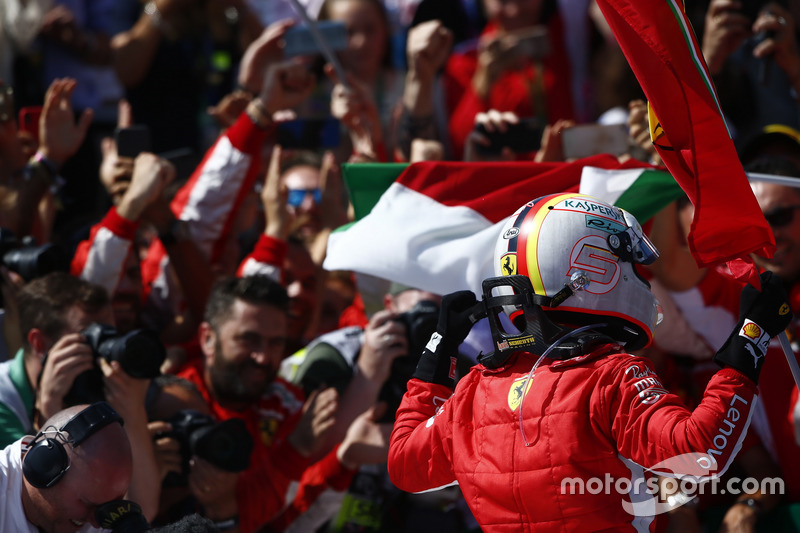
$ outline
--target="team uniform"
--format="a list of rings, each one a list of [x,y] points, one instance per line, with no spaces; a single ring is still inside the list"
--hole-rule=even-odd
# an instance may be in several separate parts
[[[403,490],[419,492],[458,482],[471,510],[485,531],[585,531],[589,530],[654,531],[653,495],[646,492],[649,469],[701,477],[724,472],[741,444],[757,399],[755,384],[734,369],[721,370],[711,381],[702,404],[690,413],[678,397],[665,391],[648,360],[623,353],[617,344],[599,347],[588,355],[562,361],[547,360],[536,369],[527,394],[521,392],[536,356],[521,352],[509,366],[491,371],[479,365],[460,381],[454,395],[444,386],[413,380],[399,410],[391,441],[389,464],[392,481]],[[617,493],[612,482],[608,494],[572,494],[561,483],[568,479],[604,479],[607,473],[623,487],[642,487],[639,491]],[[690,454],[688,471],[669,472],[682,464],[668,460],[682,454]],[[525,436],[532,446],[526,447],[520,428],[518,410],[522,409]]]
[[[722,368],[711,377],[702,398],[693,411],[665,388],[648,360],[629,353],[650,345],[661,310],[648,283],[635,268],[655,261],[659,255],[632,214],[590,196],[562,192],[528,202],[509,217],[500,232],[494,254],[497,277],[484,280],[481,303],[470,290],[444,296],[438,327],[422,354],[398,413],[390,441],[389,470],[392,481],[404,491],[426,491],[457,482],[476,519],[485,531],[656,531],[657,518],[675,505],[660,498],[655,475],[703,482],[722,475],[740,450],[758,403],[758,380],[770,340],[788,325],[792,315],[779,280],[770,273],[761,276],[762,292],[748,286],[741,291],[739,320],[713,358]],[[482,312],[489,317],[495,351],[479,357],[477,366],[452,389],[453,352]],[[497,317],[508,316],[514,327],[504,327]]]

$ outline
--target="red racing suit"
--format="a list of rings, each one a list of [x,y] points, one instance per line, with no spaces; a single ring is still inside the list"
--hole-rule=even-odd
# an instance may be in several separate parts
[[[388,468],[392,482],[403,491],[422,492],[457,482],[483,531],[654,531],[658,509],[652,490],[655,484],[645,478],[651,472],[674,476],[683,473],[698,477],[722,473],[736,454],[747,429],[757,396],[756,384],[734,369],[722,369],[713,377],[699,406],[692,413],[661,385],[648,360],[624,353],[618,344],[606,344],[585,355],[564,361],[545,359],[535,372],[525,396],[521,391],[537,356],[524,352],[516,353],[505,367],[491,370],[477,364],[458,384],[455,393],[444,386],[412,379],[399,409],[390,442]],[[524,410],[523,427],[530,447],[526,447],[520,427],[519,408]]]

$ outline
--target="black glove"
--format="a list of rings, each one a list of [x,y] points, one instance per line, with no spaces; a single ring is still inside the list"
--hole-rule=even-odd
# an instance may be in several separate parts
[[[774,337],[786,329],[790,323],[792,315],[787,296],[780,279],[768,270],[760,275],[762,290],[760,292],[749,284],[743,288],[740,298],[740,321],[725,343],[715,355],[714,360],[721,366],[728,366],[738,370],[757,383],[770,339]]]
[[[453,388],[455,364],[457,357],[457,349],[471,330],[473,323],[470,316],[477,301],[475,294],[468,290],[448,294],[443,297],[436,331],[432,335],[421,355],[415,371],[412,377],[426,382],[440,384]]]

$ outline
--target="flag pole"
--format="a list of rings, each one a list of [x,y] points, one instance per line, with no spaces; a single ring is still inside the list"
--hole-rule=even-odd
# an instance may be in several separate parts
[[[788,339],[786,332],[782,331],[778,336],[780,343],[785,355],[797,388],[800,388],[800,368],[794,355],[794,352]]]
[[[348,86],[344,69],[327,43],[319,31],[315,22],[308,14],[304,7],[299,2],[299,0],[290,0],[295,9],[302,18],[308,27],[312,37],[319,47],[326,59],[333,67],[340,81],[346,88]]]

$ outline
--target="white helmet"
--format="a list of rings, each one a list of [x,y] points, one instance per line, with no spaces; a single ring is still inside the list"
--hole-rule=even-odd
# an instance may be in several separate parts
[[[577,326],[598,323],[608,324],[599,330],[624,344],[631,350],[642,348],[651,342],[658,317],[657,303],[648,282],[637,273],[633,263],[650,264],[658,257],[658,252],[630,213],[594,197],[573,193],[562,193],[542,197],[525,204],[508,219],[496,244],[495,257],[495,271],[498,276],[523,275],[529,278],[539,303],[550,319],[557,323]]]

